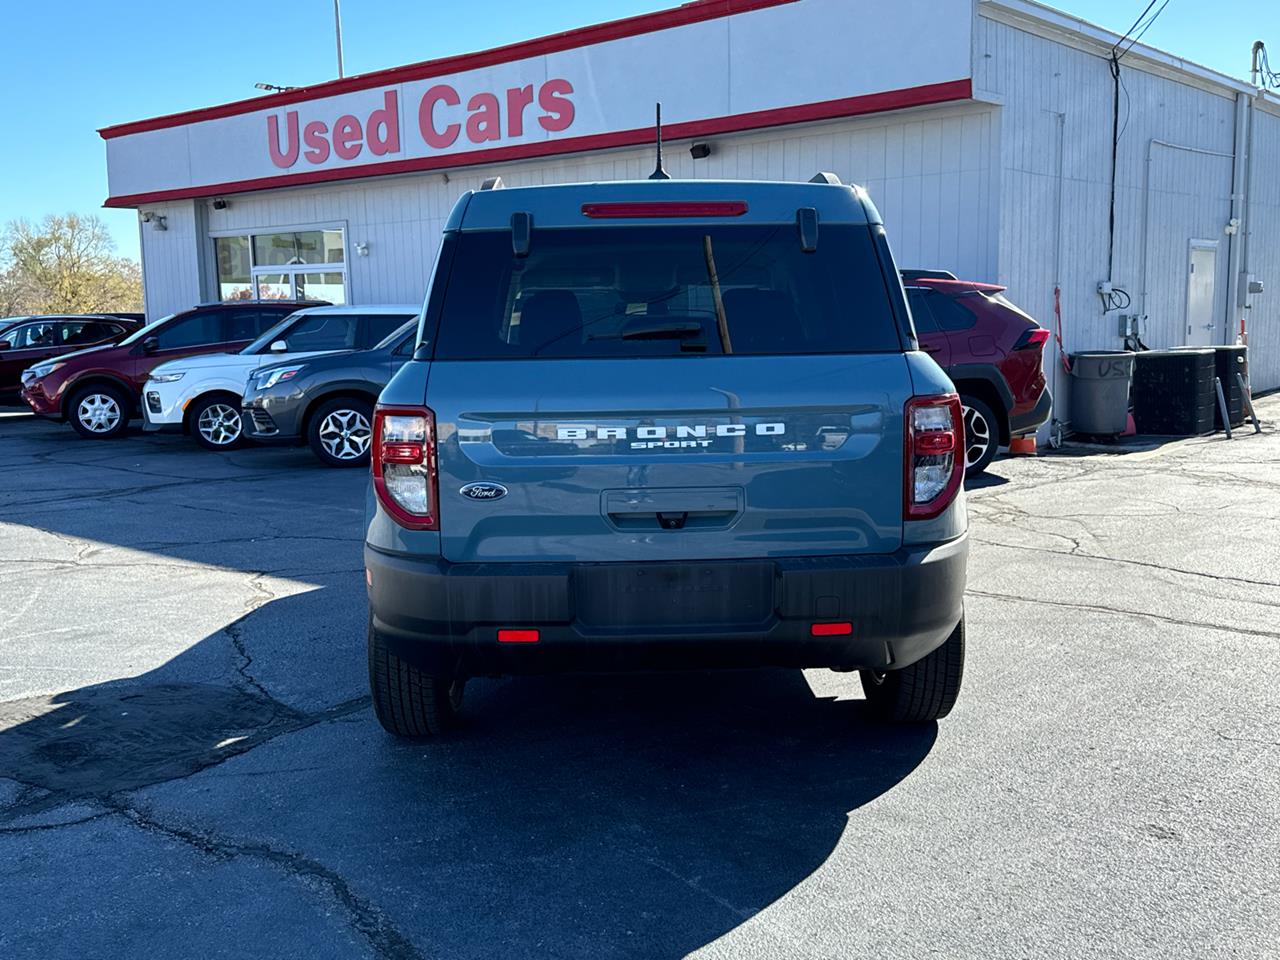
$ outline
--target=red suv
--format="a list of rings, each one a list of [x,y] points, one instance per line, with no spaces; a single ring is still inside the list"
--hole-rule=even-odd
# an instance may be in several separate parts
[[[304,306],[318,306],[320,302],[272,301],[255,302],[238,301],[203,305],[169,316],[136,331],[118,344],[82,350],[38,364],[22,373],[22,398],[40,415],[70,422],[79,435],[92,438],[109,438],[123,435],[131,418],[140,415],[141,391],[153,368],[164,362],[192,355],[239,351],[284,317]]]
[[[0,397],[19,393],[21,372],[37,363],[91,346],[118,342],[141,326],[142,322],[106,315],[46,315],[0,320]]]
[[[904,271],[902,275],[920,344],[945,369],[960,394],[964,413],[967,477],[984,471],[1001,445],[1008,445],[1011,439],[1033,433],[1050,416],[1052,400],[1043,371],[1043,349],[1050,332],[1003,296],[1004,286],[959,280],[941,271]]]

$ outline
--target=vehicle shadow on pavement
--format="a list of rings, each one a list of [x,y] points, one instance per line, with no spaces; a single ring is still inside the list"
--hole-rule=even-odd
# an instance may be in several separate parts
[[[377,953],[463,957],[578,955],[682,956],[737,927],[805,881],[836,848],[850,813],[899,784],[929,754],[937,726],[903,730],[870,724],[862,701],[816,696],[799,670],[475,680],[468,686],[465,726],[440,742],[399,742],[380,731],[364,694],[311,714],[283,705],[253,686],[180,682],[182,658],[201,655],[193,648],[148,675],[0,704],[0,769],[23,789],[0,814],[0,829],[112,816],[192,846],[211,859],[261,859],[278,870],[281,884],[303,883],[303,896],[331,897]],[[69,933],[90,927],[113,894],[110,889],[81,889],[71,880],[48,896],[65,898]],[[306,619],[321,590],[276,600],[231,626],[249,634],[260,616]],[[352,642],[349,657],[362,657],[361,643]],[[200,643],[227,644],[222,632]]]

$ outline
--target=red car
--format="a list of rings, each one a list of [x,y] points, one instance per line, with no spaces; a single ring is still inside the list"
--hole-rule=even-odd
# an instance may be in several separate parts
[[[94,347],[40,363],[22,373],[22,397],[37,414],[69,422],[82,437],[109,438],[123,435],[130,419],[140,415],[141,391],[152,369],[163,362],[197,354],[239,351],[270,327],[302,306],[318,306],[319,302],[275,301],[239,301],[203,305],[169,316],[132,333],[118,344]]]
[[[930,353],[947,372],[961,395],[965,421],[967,477],[984,471],[999,448],[1013,438],[1031,434],[1050,417],[1052,401],[1043,370],[1043,350],[1050,332],[1003,296],[1004,286],[959,280],[941,271],[903,271],[903,278],[921,349]]]
[[[94,345],[118,342],[142,326],[142,322],[106,315],[42,315],[0,320],[0,396],[16,395],[20,389],[20,376],[23,370],[41,362]]]

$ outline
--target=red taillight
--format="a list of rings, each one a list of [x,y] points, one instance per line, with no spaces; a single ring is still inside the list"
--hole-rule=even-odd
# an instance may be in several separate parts
[[[405,407],[379,406],[375,409],[373,426],[372,471],[375,492],[382,507],[402,527],[419,530],[438,530],[438,485],[434,414],[427,407]]]
[[[835,622],[833,623],[812,623],[810,630],[811,636],[817,637],[834,636],[844,636],[851,635],[853,631],[852,623],[848,622]]]
[[[1050,333],[1047,329],[1034,327],[1025,331],[1012,348],[1014,350],[1035,349],[1039,350],[1043,348],[1049,339]]]
[[[963,479],[964,467],[963,414],[958,394],[911,398],[907,403],[904,412],[904,518],[908,520],[930,519],[941,514],[954,499]]]
[[[500,643],[531,643],[538,642],[539,638],[539,631],[535,629],[499,629],[497,632],[497,638]]]
[[[700,201],[692,202],[666,201],[662,202],[614,202],[586,203],[581,206],[582,215],[591,218],[642,218],[709,217],[742,216],[749,210],[746,201]]]

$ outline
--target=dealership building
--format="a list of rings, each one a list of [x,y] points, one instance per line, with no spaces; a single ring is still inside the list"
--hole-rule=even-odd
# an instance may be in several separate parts
[[[946,269],[963,278],[996,282],[1045,326],[1058,328],[1067,351],[1124,348],[1126,332],[1152,348],[1248,340],[1254,390],[1280,386],[1280,98],[1147,45],[1125,43],[1114,77],[1112,54],[1120,36],[1029,0],[697,0],[676,8],[473,53],[400,67],[233,103],[104,128],[110,195],[106,205],[138,209],[147,315],[152,319],[201,301],[251,296],[300,296],[367,304],[420,300],[444,223],[458,195],[498,175],[507,186],[643,178],[653,169],[653,104],[662,102],[667,170],[678,179],[806,180],[820,170],[865,187],[882,213],[900,266]],[[1055,395],[1064,399],[1068,385],[1054,357]]]

